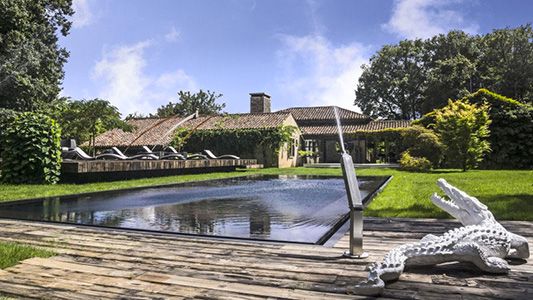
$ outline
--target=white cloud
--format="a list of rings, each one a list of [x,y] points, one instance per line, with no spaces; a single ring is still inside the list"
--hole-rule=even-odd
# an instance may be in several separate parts
[[[165,35],[164,37],[167,42],[174,42],[178,41],[181,35],[181,32],[175,29],[177,28],[173,27],[172,27],[170,31],[166,34]]]
[[[305,99],[307,105],[335,105],[353,110],[357,110],[353,104],[355,97],[354,91],[358,80],[362,72],[361,65],[367,61],[364,47],[356,43],[346,45],[334,46],[331,42],[321,35],[293,36],[284,34],[281,38],[284,45],[282,49],[278,51],[278,57],[284,69],[285,74],[279,83],[282,91],[288,99]]]
[[[89,0],[73,0],[72,5],[72,7],[75,12],[72,19],[74,28],[79,28],[84,27],[91,24],[93,19],[93,15],[89,6]]]
[[[126,115],[130,113],[139,112],[144,114],[155,112],[156,108],[163,104],[176,99],[176,93],[180,90],[196,90],[197,86],[193,78],[184,71],[180,69],[170,72],[160,74],[156,76],[149,76],[144,69],[147,65],[145,57],[145,50],[151,47],[150,41],[144,41],[133,45],[126,45],[104,52],[103,57],[96,64],[93,69],[92,78],[100,82],[104,82],[103,86],[100,91],[99,97],[110,101],[113,105],[117,106],[122,114]]]
[[[462,0],[396,0],[394,4],[392,15],[388,23],[383,24],[383,28],[403,38],[428,38],[441,33],[445,33],[451,30],[457,29],[470,33],[477,33],[479,26],[466,20],[462,12],[458,9],[451,9],[450,6],[462,2]]]

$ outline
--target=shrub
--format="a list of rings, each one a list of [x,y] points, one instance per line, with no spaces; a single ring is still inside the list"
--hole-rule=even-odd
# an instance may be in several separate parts
[[[0,157],[1,159],[1,154],[3,150],[5,141],[5,134],[7,130],[9,124],[11,124],[18,114],[13,110],[0,108]]]
[[[485,159],[481,164],[482,167],[489,168],[508,168],[533,169],[533,107],[531,106],[489,91],[485,89],[479,89],[478,91],[463,98],[460,100],[479,105],[489,104],[489,114],[491,122],[489,126],[490,134],[488,138],[492,151],[486,155]],[[413,123],[421,125],[430,128],[435,126],[435,117],[436,111],[432,111]]]
[[[423,157],[414,157],[410,155],[409,151],[406,151],[402,153],[400,161],[400,165],[401,169],[408,171],[412,171],[419,172],[429,171],[431,168],[432,164],[427,158]]]
[[[7,124],[4,134],[4,148],[2,152],[2,174],[1,181],[8,183],[54,183],[58,181],[60,172],[61,162],[60,137],[60,128],[54,120],[47,116],[36,113],[27,112],[18,115],[10,124]]]
[[[467,101],[458,100],[454,102],[449,100],[448,105],[435,111],[435,130],[444,146],[444,153],[446,162],[451,166],[461,168],[465,171],[471,168],[477,167],[478,163],[482,161],[484,154],[490,151],[490,144],[486,139],[489,135],[489,131],[488,127],[490,123],[488,112],[488,106],[484,104],[480,106],[468,103]]]
[[[403,147],[412,155],[416,157],[428,159],[431,162],[432,166],[438,166],[442,156],[443,146],[438,137],[432,130],[419,126],[415,125],[404,129],[401,133]]]
[[[486,103],[490,105],[489,112],[490,118],[492,122],[489,127],[491,133],[488,139],[492,148],[492,152],[488,154],[486,159],[483,163],[483,167],[494,168],[514,168],[533,169],[533,107],[484,89],[481,89],[476,92],[467,96],[462,99],[477,104],[482,104]]]
[[[313,152],[315,151],[305,150],[298,150],[298,156],[303,157],[316,157],[318,153]]]

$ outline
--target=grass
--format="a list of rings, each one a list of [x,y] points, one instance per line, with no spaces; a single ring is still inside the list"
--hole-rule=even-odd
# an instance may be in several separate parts
[[[0,242],[0,269],[4,269],[14,265],[23,260],[34,257],[41,257],[45,258],[50,257],[54,255],[54,253],[50,251],[16,243],[8,242]]]
[[[533,171],[521,170],[475,170],[464,172],[457,170],[437,170],[426,173],[418,173],[402,171],[394,169],[358,169],[357,174],[363,176],[378,175],[394,175],[393,179],[384,190],[370,205],[365,211],[366,216],[387,217],[437,218],[450,218],[447,214],[432,204],[429,199],[430,195],[435,192],[441,192],[436,185],[437,178],[442,178],[485,203],[493,213],[498,220],[520,220],[533,221]],[[341,175],[340,169],[322,169],[300,168],[276,169],[268,169],[241,171],[226,173],[218,173],[187,175],[87,184],[27,185],[0,185],[0,201],[53,196],[95,191],[116,189],[191,181],[223,178],[253,174]]]

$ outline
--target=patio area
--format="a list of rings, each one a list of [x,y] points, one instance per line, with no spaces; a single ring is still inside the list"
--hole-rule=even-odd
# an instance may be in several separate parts
[[[131,298],[135,299],[172,298],[203,298],[245,299],[268,298],[315,299],[350,299],[365,298],[353,294],[352,287],[366,277],[365,265],[378,260],[392,247],[419,239],[429,233],[439,234],[460,224],[454,221],[427,219],[394,219],[366,218],[365,223],[365,249],[370,255],[369,259],[359,260],[345,259],[341,255],[348,245],[348,237],[344,236],[331,248],[321,246],[275,243],[265,243],[129,231],[22,221],[0,220],[0,240],[20,242],[54,250],[58,255],[47,259],[31,258],[13,267],[0,271],[0,291],[9,296],[28,298],[71,299],[102,299]],[[389,284],[381,297],[392,299],[474,299],[478,298],[533,299],[533,268],[530,257],[528,263],[512,266],[509,275],[493,275],[481,273],[469,264],[452,263],[426,268],[408,268],[398,281]],[[533,222],[500,222],[510,231],[528,237],[531,246],[533,239]]]

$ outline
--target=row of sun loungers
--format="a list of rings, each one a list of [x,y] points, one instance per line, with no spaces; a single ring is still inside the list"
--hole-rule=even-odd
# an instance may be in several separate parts
[[[186,155],[179,153],[176,149],[171,146],[167,147],[168,152],[163,152],[159,155],[146,146],[143,146],[143,152],[130,156],[125,155],[122,151],[115,147],[113,147],[107,152],[94,156],[89,155],[79,147],[71,148],[62,148],[62,156],[64,159],[85,160],[140,160],[138,159],[147,160],[196,160],[203,159],[201,160],[214,159],[241,159],[237,156],[233,155],[226,155],[216,156],[209,150],[204,150],[202,154],[196,154]]]

